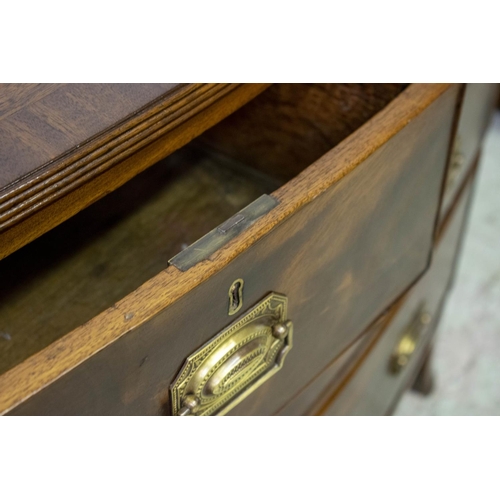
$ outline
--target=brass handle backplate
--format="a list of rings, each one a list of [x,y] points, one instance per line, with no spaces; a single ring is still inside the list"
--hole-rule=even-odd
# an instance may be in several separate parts
[[[244,316],[217,335],[188,358],[170,389],[172,411],[172,415],[183,416],[222,415],[226,413],[282,367],[286,355],[292,347],[293,327],[292,322],[287,319],[287,297],[272,292]]]
[[[389,364],[389,369],[392,373],[397,374],[408,364],[422,337],[431,321],[431,315],[426,311],[425,307],[421,305],[403,332],[391,356]]]

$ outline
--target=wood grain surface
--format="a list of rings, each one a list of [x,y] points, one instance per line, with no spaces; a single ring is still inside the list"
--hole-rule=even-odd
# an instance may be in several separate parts
[[[391,411],[402,393],[414,380],[425,359],[423,355],[428,349],[437,326],[446,292],[450,285],[466,217],[472,189],[472,179],[469,178],[464,190],[440,232],[440,236],[433,258],[432,266],[425,275],[394,308],[393,319],[374,341],[361,367],[341,387],[333,389],[317,413],[327,415],[383,415]],[[396,375],[389,370],[390,356],[411,319],[423,303],[434,319],[432,323],[422,339],[406,367]]]
[[[203,142],[232,157],[248,165],[272,175],[283,181],[288,181],[328,151],[333,148],[383,108],[405,88],[405,84],[275,84],[218,125],[210,129],[200,138]]]
[[[30,85],[9,84],[0,87],[0,259],[49,230],[180,147],[251,99],[268,86],[257,84],[93,84]]]
[[[87,142],[135,114],[161,97],[170,94],[171,101],[177,93],[182,90],[183,84],[161,84],[0,84],[0,189],[2,202],[48,178],[63,167],[52,163],[67,153],[85,145],[85,150],[92,150]],[[78,156],[84,156],[84,151],[79,149]],[[25,177],[33,175],[29,182]],[[134,121],[140,122],[139,116]]]
[[[231,161],[189,148],[184,148],[140,174],[131,181],[54,229],[0,262],[0,332],[0,374],[45,347],[73,329],[85,323],[133,291],[167,267],[168,260],[264,193],[270,193],[278,187],[278,183],[262,174],[243,168]]]
[[[168,387],[186,356],[228,324],[226,296],[228,288],[235,278],[245,278],[245,309],[272,290],[286,294],[290,301],[290,316],[296,323],[295,345],[283,370],[254,394],[264,402],[257,411],[268,414],[283,406],[305,384],[351,344],[359,334],[412,283],[427,266],[450,138],[458,85],[411,85],[383,110],[331,151],[273,194],[280,202],[278,206],[208,259],[183,273],[170,266],[114,306],[0,377],[0,410],[19,414],[149,414],[168,413]],[[253,395],[233,410],[245,413],[245,403],[254,407]]]
[[[324,408],[330,405],[335,395],[339,394],[369,355],[371,351],[380,340],[396,315],[407,300],[409,295],[413,293],[412,289],[400,300],[370,326],[356,342],[327,368],[314,379],[287,405],[276,414],[281,415],[315,415],[322,412]],[[455,213],[464,209],[457,206],[463,203],[464,198],[469,198],[466,204],[470,205],[472,194],[468,194],[475,175],[478,163],[478,157],[475,162],[467,171],[467,175],[455,193],[455,197],[441,220],[436,233],[436,248],[450,231],[449,226],[456,220]],[[430,359],[430,348],[420,369],[417,374],[418,383],[414,390],[430,390],[431,377]],[[452,261],[452,268],[454,268],[462,245],[458,244]],[[461,230],[463,234],[468,212],[468,206]],[[396,404],[398,397],[392,401],[391,409]],[[452,269],[452,277],[448,282],[448,287],[451,287],[453,276]],[[453,239],[449,237],[448,246],[453,244]],[[406,389],[404,385],[399,388],[399,393]],[[436,327],[439,323],[439,314],[435,322]],[[447,252],[452,252],[450,247]]]
[[[342,383],[343,380],[348,378],[351,372],[355,371],[368,349],[392,317],[388,312],[384,312],[379,318],[363,332],[361,336],[338,357],[333,360],[324,370],[319,373],[304,386],[301,389],[294,397],[275,413],[275,415],[282,416],[295,416],[315,414],[315,410],[325,393],[331,394],[336,386]]]

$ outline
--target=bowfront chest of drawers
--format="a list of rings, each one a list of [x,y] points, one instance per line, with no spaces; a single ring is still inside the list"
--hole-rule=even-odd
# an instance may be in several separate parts
[[[497,97],[496,84],[276,84],[0,85],[0,413],[10,415],[375,415],[391,413],[403,391],[411,386],[423,392],[430,390],[429,359],[436,327],[452,277],[473,187],[482,138]]]

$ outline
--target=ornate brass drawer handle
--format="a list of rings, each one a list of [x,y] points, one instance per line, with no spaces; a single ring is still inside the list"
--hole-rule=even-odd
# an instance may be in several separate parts
[[[177,416],[212,415],[222,415],[226,413],[281,368],[286,355],[292,347],[293,325],[287,318],[287,297],[272,292],[240,319],[218,334],[212,340],[188,357],[182,369],[170,389],[172,414]]]
[[[390,358],[389,369],[392,373],[397,374],[408,364],[421,339],[432,319],[430,314],[429,314],[422,305],[413,317],[411,321],[405,329]]]

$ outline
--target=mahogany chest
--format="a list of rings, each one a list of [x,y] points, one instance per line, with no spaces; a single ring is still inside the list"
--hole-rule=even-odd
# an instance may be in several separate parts
[[[263,84],[27,85],[0,84],[0,415],[378,415],[390,413],[405,389],[429,390],[428,360],[442,307],[451,281],[471,197],[482,138],[497,97],[496,84]]]

